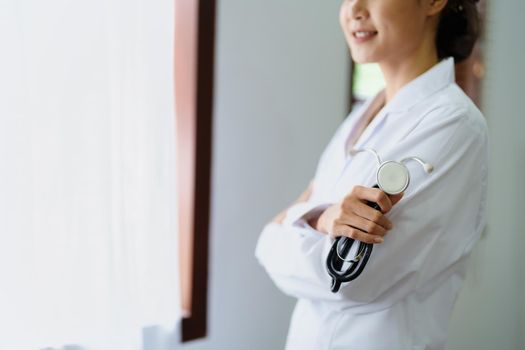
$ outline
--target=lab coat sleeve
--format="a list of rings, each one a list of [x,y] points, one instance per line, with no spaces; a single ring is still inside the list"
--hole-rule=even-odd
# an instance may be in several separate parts
[[[392,153],[416,155],[434,165],[435,169],[431,175],[424,174],[418,166],[410,163],[411,183],[403,198],[387,215],[394,224],[383,244],[375,245],[370,259],[363,273],[355,280],[342,286],[338,293],[330,293],[330,278],[325,267],[327,254],[334,239],[305,226],[305,221],[300,219],[290,220],[282,224],[268,224],[261,234],[256,251],[257,257],[277,286],[285,293],[296,297],[343,303],[345,307],[356,307],[375,304],[387,307],[411,292],[428,285],[450,270],[451,266],[467,255],[483,229],[486,191],[487,147],[486,125],[462,109],[445,117],[437,110],[430,122],[419,125],[410,136],[400,142]]]
[[[319,262],[324,255],[323,248],[327,241],[328,237],[308,226],[305,220],[301,219],[294,226],[284,223],[279,224],[271,222],[264,227],[259,237],[255,252],[255,256],[278,288],[284,293],[297,298],[328,299],[336,300],[341,298],[335,295],[330,295],[326,293],[329,289],[330,279],[326,272],[323,264]]]
[[[352,121],[353,114],[350,114],[338,128],[321,155],[313,182],[312,193],[308,201],[295,204],[289,208],[282,223],[271,222],[265,225],[260,235],[256,246],[255,255],[259,262],[266,270],[269,276],[280,290],[286,294],[296,297],[324,298],[328,297],[340,300],[339,296],[325,295],[330,285],[330,279],[319,260],[324,254],[320,249],[326,246],[331,239],[308,225],[307,221],[310,217],[318,215],[332,203],[318,201],[316,181],[319,169],[325,166],[325,158],[332,150]]]

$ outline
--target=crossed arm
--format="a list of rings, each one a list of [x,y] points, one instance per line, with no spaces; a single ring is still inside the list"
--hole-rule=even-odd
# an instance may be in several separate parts
[[[347,236],[368,243],[383,243],[383,238],[392,227],[392,223],[383,215],[389,212],[392,208],[402,197],[403,193],[393,196],[388,196],[379,189],[369,188],[361,186],[357,186],[339,203],[335,203],[322,212],[308,219],[308,224],[320,233],[327,234],[334,236]],[[307,188],[296,200],[292,205],[279,213],[271,222],[280,225],[286,217],[288,210],[294,205],[308,201],[312,193],[314,180],[311,180]],[[368,200],[380,204],[381,211],[369,207],[366,203]]]

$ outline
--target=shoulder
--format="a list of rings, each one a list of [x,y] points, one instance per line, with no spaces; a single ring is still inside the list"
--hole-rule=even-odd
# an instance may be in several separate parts
[[[465,120],[465,125],[482,134],[487,134],[487,125],[485,117],[468,95],[455,83],[450,85],[442,92],[443,98],[447,99],[452,107],[458,109]]]
[[[487,124],[484,116],[475,104],[465,92],[454,82],[435,94],[429,104],[431,105],[433,114],[449,114],[452,119],[462,123],[465,128],[469,128],[480,135],[487,134]]]
[[[450,84],[421,101],[411,110],[411,116],[417,120],[402,140],[391,149],[392,154],[414,154],[435,166],[436,170],[453,170],[464,174],[486,168],[488,160],[488,139],[487,124],[483,115],[470,98],[455,84]]]
[[[467,142],[468,140],[483,143],[487,143],[488,133],[488,129],[485,117],[475,104],[456,83],[448,85],[444,88],[427,98],[416,106],[416,112],[422,116],[420,121],[413,131],[417,134],[421,133],[446,132],[450,138],[456,138]]]

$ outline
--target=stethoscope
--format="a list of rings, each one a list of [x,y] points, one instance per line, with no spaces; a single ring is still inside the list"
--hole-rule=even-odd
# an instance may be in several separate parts
[[[342,283],[350,282],[359,276],[364,269],[370,257],[373,248],[373,244],[358,241],[358,245],[354,245],[355,240],[348,237],[338,236],[332,246],[328,255],[326,263],[329,274],[332,278],[331,290],[334,294],[338,291]],[[373,154],[377,159],[379,166],[376,173],[376,184],[373,188],[379,188],[387,194],[392,195],[398,194],[404,191],[408,187],[410,180],[409,172],[404,163],[408,161],[413,160],[419,163],[428,175],[433,171],[433,166],[416,157],[408,157],[403,159],[399,162],[395,161],[382,161],[376,150],[369,148],[359,150],[351,150],[349,154],[354,155],[361,152],[367,151]],[[368,205],[377,210],[381,210],[377,203],[367,202]],[[351,264],[343,269],[345,263]],[[350,256],[353,258],[346,258]]]

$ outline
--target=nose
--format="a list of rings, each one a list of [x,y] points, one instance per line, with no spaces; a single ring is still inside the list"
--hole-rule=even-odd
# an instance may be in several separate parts
[[[347,20],[362,20],[368,17],[368,12],[366,4],[366,0],[349,0],[344,2],[343,7],[344,5],[343,13]]]

